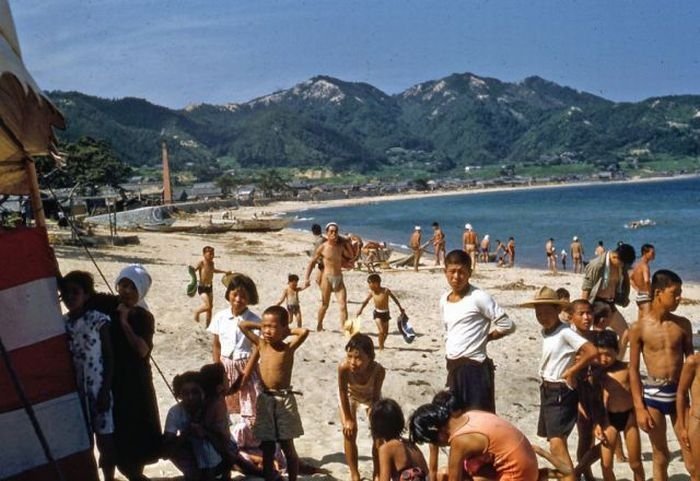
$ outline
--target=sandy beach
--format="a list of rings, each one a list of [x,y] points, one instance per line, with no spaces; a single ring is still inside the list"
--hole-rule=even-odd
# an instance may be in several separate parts
[[[197,263],[204,245],[215,246],[217,268],[246,273],[257,283],[261,302],[251,310],[259,313],[279,299],[289,273],[303,274],[308,262],[306,252],[312,245],[311,234],[288,229],[277,233],[234,233],[204,236],[177,234],[139,233],[140,245],[94,249],[92,255],[110,283],[124,264],[137,262],[145,265],[155,281],[146,300],[157,321],[153,356],[169,381],[176,374],[211,362],[211,339],[202,325],[193,321],[192,313],[200,299],[186,297],[185,290],[188,280],[186,265]],[[489,352],[496,365],[496,396],[498,413],[515,424],[536,444],[546,446],[545,440],[536,437],[539,398],[537,369],[541,348],[540,331],[532,310],[517,307],[543,285],[568,288],[574,298],[580,293],[581,276],[567,273],[554,276],[539,270],[478,265],[471,283],[489,291],[517,323],[516,333],[490,345]],[[398,400],[407,415],[444,386],[445,378],[443,328],[439,317],[438,298],[447,288],[442,270],[432,268],[433,259],[427,256],[419,273],[408,270],[391,270],[383,273],[383,283],[394,291],[406,309],[419,336],[413,344],[407,345],[393,327],[385,351],[378,353],[377,359],[388,371],[382,395]],[[298,400],[306,434],[296,441],[297,451],[304,460],[330,471],[328,475],[316,474],[313,479],[347,479],[337,401],[337,364],[343,358],[346,339],[339,329],[337,305],[332,301],[326,320],[327,332],[312,333],[296,355],[293,379],[294,387],[304,393]],[[107,289],[84,251],[76,247],[56,246],[56,253],[63,273],[79,268],[95,274],[99,291]],[[351,316],[355,313],[366,294],[366,272],[348,271],[345,276]],[[685,284],[684,302],[676,312],[693,320],[700,320],[700,284]],[[358,439],[361,475],[371,479],[370,437],[366,420],[361,415]],[[319,303],[319,290],[314,286],[299,294],[306,327],[315,327],[315,316]],[[162,419],[174,402],[166,386],[154,369],[154,379]],[[154,479],[178,479],[179,473],[168,461],[147,467],[146,474]],[[668,471],[686,480],[677,442],[670,428],[668,437],[673,457]],[[282,203],[262,208],[246,208],[238,211],[241,217],[256,211],[290,212],[305,207],[296,203]],[[223,287],[217,275],[214,290],[215,311],[227,308]],[[643,457],[647,478],[651,477],[651,453],[648,441],[643,435]],[[363,331],[376,338],[370,308],[363,313]],[[631,472],[626,465],[618,465],[615,470],[619,479],[631,479]],[[636,307],[622,309],[627,320],[636,319]],[[575,452],[574,433],[569,439],[570,451]],[[596,465],[593,472],[599,476],[601,472]]]

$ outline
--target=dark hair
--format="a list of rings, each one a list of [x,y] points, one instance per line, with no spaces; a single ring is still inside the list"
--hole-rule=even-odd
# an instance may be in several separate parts
[[[299,276],[295,274],[289,274],[288,277],[288,282],[300,281],[299,280]]]
[[[657,290],[662,290],[674,284],[682,285],[682,281],[680,277],[674,272],[669,270],[662,269],[657,271],[652,275],[651,285],[652,297]]]
[[[565,288],[559,288],[556,290],[557,298],[560,299],[570,299],[571,296],[569,291]]]
[[[605,348],[614,350],[615,352],[619,352],[619,343],[617,334],[611,330],[604,330],[596,333],[593,340],[594,344],[597,348]]]
[[[232,276],[225,293],[225,299],[229,301],[229,293],[234,290],[241,288],[245,290],[248,298],[248,305],[256,305],[259,301],[259,299],[256,285],[252,279],[246,275],[237,273]]]
[[[274,305],[265,309],[262,316],[268,315],[275,316],[282,327],[288,327],[289,323],[289,315],[288,311],[283,306]]]
[[[598,243],[599,246],[603,246],[604,245],[602,240],[599,240]]]
[[[311,226],[311,230],[314,235],[318,235],[317,236],[322,234],[322,227],[318,224],[314,224]]]
[[[457,411],[457,402],[453,394],[448,391],[441,391],[435,396],[430,404],[425,404],[419,407],[414,411],[409,420],[409,436],[411,441],[417,443],[426,443],[437,444],[439,431],[443,427],[447,424],[452,413]]]
[[[371,435],[375,439],[382,439],[386,440],[399,439],[405,427],[405,422],[403,413],[398,403],[392,399],[388,398],[377,400],[371,407],[369,418]]]
[[[93,276],[89,272],[76,270],[77,271],[72,271],[59,279],[58,284],[60,291],[64,291],[69,284],[74,284],[81,288],[84,292],[92,297],[95,293],[94,280]]]
[[[367,282],[370,283],[381,283],[381,279],[380,275],[376,273],[371,273],[367,278]]]
[[[471,259],[469,255],[464,251],[460,249],[456,249],[451,251],[446,255],[444,264],[446,266],[451,264],[465,266],[469,269],[471,269]]]
[[[180,398],[182,388],[185,384],[190,383],[195,383],[201,387],[202,387],[200,376],[200,373],[196,371],[187,371],[174,377],[172,383],[173,392],[176,398]]]
[[[214,247],[208,245],[203,247],[202,252],[204,254],[208,251],[214,251]]]
[[[372,339],[368,336],[361,333],[357,333],[352,336],[348,342],[345,347],[345,351],[347,352],[351,350],[357,350],[366,354],[371,361],[375,360],[375,356],[374,345]]]
[[[619,259],[626,265],[632,265],[636,257],[636,253],[634,247],[628,244],[620,243],[615,250],[618,255]]]
[[[576,299],[568,304],[564,309],[564,311],[571,315],[572,314],[574,313],[576,306],[582,305],[586,305],[590,307],[591,307],[591,303],[588,300],[584,299]]]
[[[432,225],[432,227],[439,227],[439,223],[437,222],[433,222]]]
[[[651,244],[646,243],[648,244],[643,244],[641,247],[641,255],[643,255],[649,252],[649,251],[654,250],[654,246]]]
[[[206,364],[199,370],[199,380],[206,397],[213,397],[217,396],[217,389],[224,381],[226,374],[223,364],[219,362],[219,363]]]
[[[595,301],[592,306],[593,306],[593,325],[598,326],[598,325],[602,319],[609,317],[612,311],[611,308],[607,302],[599,301]]]

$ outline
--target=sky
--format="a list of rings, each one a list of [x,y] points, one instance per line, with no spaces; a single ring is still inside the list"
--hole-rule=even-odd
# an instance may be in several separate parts
[[[700,3],[696,0],[526,0],[118,0],[9,0],[26,66],[44,90],[73,90],[106,98],[137,97],[175,109],[198,103],[221,104],[243,102],[292,86],[316,75],[327,75],[347,81],[365,82],[393,95],[418,83],[464,72],[516,82],[533,75],[617,101],[637,101],[653,96],[700,93]]]

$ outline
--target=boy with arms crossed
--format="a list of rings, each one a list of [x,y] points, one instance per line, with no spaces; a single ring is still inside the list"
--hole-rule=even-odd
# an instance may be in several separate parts
[[[666,436],[666,415],[670,415],[676,435],[680,438],[680,427],[676,410],[676,395],[682,367],[685,358],[693,354],[691,325],[688,319],[672,314],[680,303],[682,281],[678,275],[668,270],[659,270],[652,276],[651,289],[652,300],[648,313],[635,323],[630,331],[630,385],[633,398],[636,418],[640,428],[648,434],[652,446],[653,478],[657,481],[666,481],[668,477],[667,469],[670,457]],[[687,446],[681,442],[681,454],[692,479],[696,480]],[[643,384],[640,373],[640,361],[643,357],[647,372],[647,377]]]
[[[271,306],[264,311],[261,324],[242,320],[238,326],[244,334],[259,350],[260,362],[260,373],[263,389],[257,400],[256,419],[253,429],[255,436],[260,440],[263,453],[263,470],[266,481],[275,480],[274,461],[276,443],[278,443],[286,456],[289,481],[296,481],[299,469],[299,459],[294,446],[294,439],[304,434],[291,382],[295,350],[308,338],[309,329],[299,328],[289,329],[289,316],[287,310],[279,306]],[[283,341],[289,336],[296,336],[288,343]],[[260,329],[260,336],[252,331]]]
[[[369,287],[369,293],[357,313],[358,318],[370,300],[373,299],[375,308],[373,314],[374,319],[378,330],[378,339],[379,349],[383,351],[386,338],[388,337],[389,321],[391,318],[389,308],[389,299],[393,299],[402,314],[404,311],[395,295],[387,288],[381,286],[381,277],[376,273],[368,276],[367,280]]]

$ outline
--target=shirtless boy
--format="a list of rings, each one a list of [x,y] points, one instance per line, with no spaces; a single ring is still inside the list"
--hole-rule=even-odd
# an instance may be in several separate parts
[[[509,261],[508,265],[513,268],[515,260],[516,247],[514,237],[511,236],[511,238],[510,236],[506,245],[506,255],[509,257]]]
[[[582,245],[577,236],[574,236],[572,242],[570,246],[570,254],[572,259],[573,265],[574,273],[581,273],[583,269],[583,260],[584,250]]]
[[[638,320],[648,312],[650,306],[651,300],[650,290],[651,286],[651,279],[650,264],[655,258],[655,249],[653,245],[649,244],[644,244],[641,249],[641,258],[633,270],[630,276],[631,285],[637,291],[636,300],[638,308]]]
[[[681,302],[682,282],[678,275],[668,270],[659,270],[652,275],[651,290],[652,301],[648,313],[630,328],[630,382],[636,418],[641,429],[648,433],[652,447],[653,479],[657,481],[666,481],[668,477],[667,470],[670,457],[666,436],[666,415],[670,415],[676,435],[680,439],[680,426],[676,410],[676,396],[684,359],[693,354],[691,323],[688,319],[672,314]],[[681,442],[681,454],[692,479],[697,481],[692,464],[690,452],[687,446]],[[640,358],[643,358],[647,371],[647,378],[643,382],[640,373]]]
[[[336,300],[339,304],[340,318],[341,331],[347,318],[347,292],[343,281],[342,264],[353,257],[353,252],[349,241],[340,236],[338,223],[331,222],[326,225],[326,232],[327,240],[319,246],[309,262],[305,274],[305,288],[310,285],[310,274],[321,260],[324,266],[320,284],[321,294],[321,304],[318,311],[317,331],[322,331],[324,318],[329,305],[331,293],[335,293]]]
[[[202,301],[202,305],[194,311],[194,320],[199,323],[201,314],[205,313],[206,328],[211,323],[213,304],[213,277],[215,273],[229,274],[232,272],[216,269],[214,264],[215,250],[212,246],[205,246],[203,249],[203,257],[194,268],[198,273],[199,279],[197,291]]]
[[[413,253],[413,263],[414,269],[417,273],[422,250],[421,241],[422,234],[420,226],[415,226],[414,231],[411,236],[409,242],[409,246]]]
[[[433,229],[433,236],[431,240],[433,244],[434,248],[435,258],[435,265],[437,266],[441,265],[441,260],[445,259],[446,251],[446,244],[445,237],[444,233],[438,223],[434,222],[432,225]]]
[[[302,328],[289,329],[289,317],[287,311],[280,306],[271,306],[264,311],[261,324],[248,321],[240,321],[239,327],[246,337],[258,348],[260,359],[260,375],[264,390],[259,395],[256,408],[256,419],[253,429],[255,436],[260,440],[263,453],[263,468],[265,480],[272,481],[276,479],[274,468],[275,445],[279,443],[287,461],[288,476],[290,481],[296,481],[299,469],[299,459],[294,446],[294,438],[303,436],[303,429],[291,383],[291,378],[295,352],[308,336],[309,330]],[[295,336],[289,343],[283,342],[289,336]],[[252,331],[260,329],[260,336]]]
[[[676,403],[679,421],[679,428],[681,444],[685,445],[691,451],[693,462],[696,474],[700,472],[700,354],[694,354],[687,358],[681,373]],[[691,405],[688,396],[689,389],[692,399]]]
[[[393,300],[402,314],[404,311],[395,295],[387,288],[381,286],[381,277],[376,273],[368,276],[367,280],[369,288],[369,292],[367,298],[365,299],[357,313],[358,318],[370,300],[374,300],[374,311],[373,315],[378,331],[378,339],[379,349],[383,351],[386,338],[388,337],[389,321],[391,318],[389,308],[389,299]]]
[[[478,237],[476,233],[473,229],[471,224],[467,223],[465,226],[465,230],[463,234],[463,248],[466,253],[470,255],[472,270],[474,270],[476,266],[477,260],[477,247]]]
[[[286,307],[290,317],[290,321],[293,322],[296,318],[297,327],[302,327],[302,315],[300,306],[298,293],[307,287],[298,287],[299,276],[290,273],[288,277],[288,282],[283,291],[282,296],[276,305],[281,305],[286,299]]]

